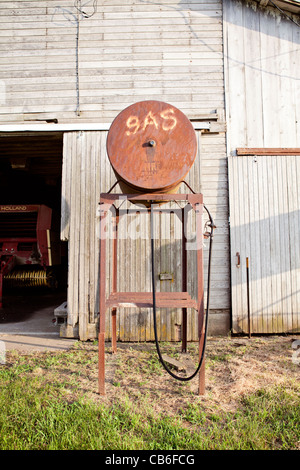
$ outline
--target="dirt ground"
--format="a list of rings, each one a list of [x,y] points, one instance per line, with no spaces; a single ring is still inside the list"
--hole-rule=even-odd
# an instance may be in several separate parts
[[[176,415],[180,410],[200,401],[205,412],[234,411],[239,407],[242,396],[263,389],[274,389],[277,385],[293,391],[298,397],[300,393],[300,336],[244,337],[209,337],[207,341],[205,367],[206,392],[203,396],[198,396],[198,376],[187,382],[178,381],[168,375],[160,364],[154,343],[118,343],[118,351],[115,355],[111,353],[110,343],[106,343],[106,396],[98,395],[98,355],[97,342],[76,342],[68,351],[46,352],[7,351],[7,364],[16,362],[20,354],[25,355],[28,366],[26,375],[38,376],[47,382],[63,384],[64,395],[70,402],[82,395],[99,403],[111,404],[128,400],[141,409],[151,407],[152,411],[172,416]],[[179,343],[162,343],[162,352],[180,361],[181,356]],[[198,361],[198,344],[188,343],[188,357],[192,358],[195,367]],[[177,374],[183,373],[171,369]],[[187,370],[188,376],[193,371]]]
[[[147,343],[118,343],[118,354],[111,354],[108,343],[106,351],[106,396],[99,397],[96,386],[97,370],[93,365],[87,374],[81,375],[82,385],[94,399],[109,403],[123,399],[128,396],[132,400],[150,402],[152,407],[158,411],[172,415],[187,404],[201,401],[206,410],[218,408],[227,411],[235,411],[242,395],[254,392],[262,388],[266,389],[279,385],[299,391],[300,377],[300,350],[293,349],[299,345],[295,341],[299,341],[299,336],[271,336],[273,337],[233,338],[207,338],[205,373],[206,390],[203,396],[198,396],[198,376],[188,382],[178,381],[168,375],[159,362],[156,351],[155,344]],[[163,352],[180,360],[180,345],[170,343],[162,345]],[[198,344],[189,344],[189,355],[192,359],[197,366]],[[85,344],[78,346],[95,352],[95,346]],[[184,375],[180,372],[172,369],[174,373]],[[188,370],[186,374],[191,375],[192,370]]]

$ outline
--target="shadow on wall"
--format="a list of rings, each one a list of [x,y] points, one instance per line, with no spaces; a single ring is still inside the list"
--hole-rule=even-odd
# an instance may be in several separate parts
[[[234,253],[240,253],[240,263],[241,271],[246,265],[246,257],[249,257],[251,272],[251,280],[257,280],[284,273],[289,273],[300,269],[300,245],[299,247],[300,235],[299,231],[300,223],[300,210],[274,216],[243,224],[236,227],[231,227],[231,239],[233,244],[233,255],[231,261],[233,266],[238,264],[238,257]]]

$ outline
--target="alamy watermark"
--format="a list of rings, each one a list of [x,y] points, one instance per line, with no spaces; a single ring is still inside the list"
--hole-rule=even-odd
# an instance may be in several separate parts
[[[118,211],[119,220],[118,239],[141,240],[147,240],[152,237],[155,240],[170,240],[177,241],[182,240],[182,223],[184,217],[184,234],[186,241],[186,250],[195,250],[203,248],[204,244],[202,239],[197,240],[196,236],[197,224],[194,212],[188,204],[182,208],[174,208],[166,207],[160,208],[153,204],[151,208],[140,207],[136,205],[130,205],[130,207],[122,206],[127,200],[125,195],[118,200],[121,201],[121,207]],[[97,238],[115,239],[117,232],[113,229],[117,214],[115,205],[107,204],[104,203],[97,208]],[[164,229],[162,229],[158,216],[160,211],[163,212],[164,222]],[[153,210],[153,228],[151,231],[149,210]],[[100,216],[106,214],[100,223]],[[202,233],[203,226],[200,230]]]

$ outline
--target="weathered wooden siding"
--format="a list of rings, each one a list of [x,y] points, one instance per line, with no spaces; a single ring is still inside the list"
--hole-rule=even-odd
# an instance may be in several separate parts
[[[247,314],[246,257],[250,260],[250,302],[251,328],[253,333],[300,333],[300,189],[300,156],[270,156],[229,156],[231,249],[232,300],[232,311],[233,331],[239,333],[248,333]],[[236,253],[240,253],[240,265],[238,268]]]
[[[88,123],[109,124],[122,109],[135,102],[150,99],[166,101],[181,109],[190,119],[199,120],[211,117],[215,132],[201,136],[201,180],[191,173],[194,189],[203,191],[205,202],[215,218],[218,229],[215,235],[211,306],[215,313],[213,322],[223,333],[228,327],[230,302],[229,273],[228,196],[226,149],[224,127],[216,121],[216,110],[221,121],[224,110],[223,49],[222,26],[222,0],[166,0],[159,2],[145,2],[141,0],[97,0],[97,12],[87,19],[75,8],[73,0],[44,1],[1,1],[0,8],[0,123],[21,124],[56,118],[59,124],[78,125]],[[67,132],[64,137],[62,228],[62,237],[69,240],[69,326],[79,325],[81,338],[93,335],[98,303],[98,250],[96,209],[100,190],[106,190],[114,180],[105,152],[105,132]],[[121,312],[119,328],[121,338],[149,339],[151,318],[148,312],[129,312]],[[133,265],[128,289],[150,287],[148,278],[140,279],[139,258],[133,259],[133,252],[150,253],[146,241],[142,240],[136,252],[125,248],[129,242],[122,241],[120,251]],[[157,249],[158,270],[177,270],[181,253],[167,254],[167,246],[171,243],[167,238]],[[176,223],[161,222],[161,234],[171,232],[171,240],[176,239]],[[87,15],[93,14],[92,2],[81,2]],[[171,318],[162,311],[162,325]],[[179,288],[180,278],[173,282],[172,288]],[[169,337],[162,327],[162,339]],[[193,171],[200,171],[200,161]],[[166,283],[159,287],[169,289]]]
[[[256,2],[243,2],[235,0],[224,0],[224,51],[226,94],[226,118],[228,126],[227,138],[228,144],[228,153],[234,153],[237,147],[300,147],[300,47],[300,29],[290,21],[282,17],[278,11],[273,8],[259,8]]]
[[[69,241],[68,323],[72,328],[79,324],[79,334],[81,339],[94,336],[99,308],[99,215],[97,211],[100,192],[108,191],[116,180],[106,154],[106,131],[102,132],[71,132],[64,135],[62,227],[61,238]],[[212,291],[211,308],[216,311],[229,309],[229,279],[227,208],[226,160],[223,154],[224,137],[203,136],[200,143],[200,131],[197,131],[199,154],[186,180],[194,190],[200,191],[202,185],[205,202],[215,218],[218,228],[214,245],[214,258],[211,287]],[[123,218],[119,228],[119,254],[118,287],[119,291],[151,291],[150,241],[149,218],[145,215],[134,214]],[[167,272],[173,275],[173,282],[157,280],[157,291],[181,291],[181,224],[175,215],[160,217],[157,221],[157,238],[155,242],[155,261],[157,274]],[[152,311],[148,309],[120,309],[118,313],[118,334],[120,340],[153,340]],[[162,309],[158,314],[159,333],[162,340],[176,340],[175,323],[181,324],[181,311]],[[188,251],[189,277],[188,290],[195,296],[196,288],[194,251]],[[189,321],[188,340],[197,340],[197,312],[191,311],[188,316]],[[110,289],[111,275],[108,262],[107,271],[107,289]],[[194,222],[191,216],[189,223],[189,233],[193,234]],[[110,318],[107,314],[107,335],[110,336]],[[205,247],[205,283],[207,263],[207,247]],[[228,321],[228,311],[221,320],[226,325]],[[215,158],[212,164],[211,153],[213,149]],[[220,322],[220,317],[215,314],[214,319]],[[186,189],[182,184],[181,191],[185,193]],[[135,210],[136,206],[128,206]]]
[[[296,148],[300,146],[300,48],[300,30],[295,24],[285,18],[273,6],[264,7],[253,1],[223,0],[224,26],[224,60],[227,132],[227,153],[229,160],[229,182],[232,302],[233,332],[247,332],[246,257],[250,258],[251,326],[254,333],[266,333],[299,332],[299,240],[299,157],[278,155],[250,157],[236,155],[237,148]],[[241,266],[236,268],[238,251],[241,257]]]
[[[93,16],[86,18],[75,8],[73,0],[60,0],[56,2],[44,0],[40,1],[12,1],[0,2],[0,88],[1,100],[0,121],[11,122],[56,118],[61,122],[109,122],[120,111],[129,104],[143,99],[156,99],[172,103],[192,118],[224,106],[222,36],[222,0],[165,0],[161,2],[145,2],[141,0],[111,0],[97,1],[97,10]],[[91,2],[82,2],[84,11],[90,15],[93,10]],[[79,110],[77,99],[79,93]]]

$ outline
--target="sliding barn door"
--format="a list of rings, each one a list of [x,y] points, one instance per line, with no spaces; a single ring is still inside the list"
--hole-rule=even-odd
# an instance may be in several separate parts
[[[246,259],[249,258],[249,290],[251,329],[253,333],[295,333],[300,331],[300,166],[300,156],[283,155],[263,156],[230,156],[229,160],[231,263],[232,303],[232,325],[234,333],[248,333],[247,282]]]

